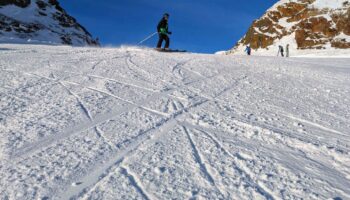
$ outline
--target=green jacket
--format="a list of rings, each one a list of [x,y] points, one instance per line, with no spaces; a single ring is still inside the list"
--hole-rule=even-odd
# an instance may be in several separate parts
[[[168,28],[168,21],[164,18],[162,18],[162,19],[159,23],[157,27],[157,29],[158,33],[163,34],[167,34],[169,33]]]

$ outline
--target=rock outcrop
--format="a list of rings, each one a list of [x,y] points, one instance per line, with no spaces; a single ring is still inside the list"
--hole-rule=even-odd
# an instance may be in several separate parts
[[[253,50],[268,50],[280,44],[291,44],[296,50],[337,48],[340,49],[350,48],[350,0],[281,0],[271,8],[259,19],[254,21],[244,37],[240,40],[230,52],[234,53],[243,49],[246,45],[250,45]]]
[[[0,0],[0,42],[29,42],[48,43],[72,45],[78,46],[93,45],[99,46],[99,42],[93,39],[90,33],[62,8],[57,0]]]

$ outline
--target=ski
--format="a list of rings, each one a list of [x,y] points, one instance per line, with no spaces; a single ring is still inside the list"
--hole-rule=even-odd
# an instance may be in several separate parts
[[[187,52],[186,50],[172,49],[157,49],[157,48],[154,50],[161,52],[172,53],[176,53],[176,52],[180,53]]]

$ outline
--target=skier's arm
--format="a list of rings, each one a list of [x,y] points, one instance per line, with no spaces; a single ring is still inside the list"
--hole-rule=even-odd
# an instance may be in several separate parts
[[[171,35],[172,33],[172,32],[168,30],[168,26],[167,25],[166,32],[167,34]]]

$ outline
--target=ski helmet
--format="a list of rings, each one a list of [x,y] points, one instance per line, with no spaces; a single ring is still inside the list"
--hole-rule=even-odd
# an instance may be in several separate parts
[[[166,13],[162,16],[166,17],[164,16],[168,17],[171,16],[167,13]]]

